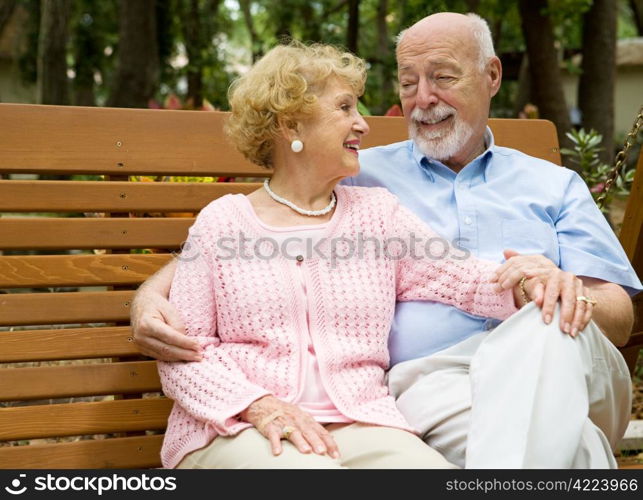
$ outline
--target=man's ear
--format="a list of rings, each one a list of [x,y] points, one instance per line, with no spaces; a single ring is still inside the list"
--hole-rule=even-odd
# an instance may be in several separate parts
[[[489,77],[490,85],[490,93],[491,97],[496,95],[500,87],[502,79],[502,65],[500,59],[494,55],[489,61],[487,68],[487,76]]]

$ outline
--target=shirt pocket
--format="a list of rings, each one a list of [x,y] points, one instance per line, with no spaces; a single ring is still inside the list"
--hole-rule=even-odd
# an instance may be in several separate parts
[[[557,265],[559,264],[559,248],[557,234],[553,227],[541,221],[533,220],[524,220],[502,219],[502,233],[503,249],[512,249],[520,253],[529,254],[538,254],[543,255],[551,260]]]

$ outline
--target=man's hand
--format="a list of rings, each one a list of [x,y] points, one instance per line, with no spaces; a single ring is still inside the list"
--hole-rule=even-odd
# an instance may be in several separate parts
[[[279,455],[282,451],[281,439],[289,440],[302,453],[309,453],[313,451],[320,455],[327,454],[333,458],[339,458],[339,450],[331,434],[308,413],[295,405],[284,402],[269,394],[253,402],[240,415],[241,419],[254,425],[259,432],[270,441],[273,455]]]
[[[583,281],[572,273],[560,270],[552,261],[541,255],[521,255],[512,250],[505,250],[504,255],[507,261],[496,270],[494,281],[498,283],[498,291],[516,287],[523,277],[527,278],[525,287],[531,299],[541,308],[543,320],[547,325],[551,322],[557,301],[561,302],[560,329],[574,337],[587,326],[592,317],[594,307],[592,303],[577,299],[577,297],[591,297],[591,290],[584,286]]]
[[[138,290],[133,301],[131,311],[131,323],[134,339],[141,352],[145,355],[164,361],[200,361],[202,357],[201,348],[196,340],[186,335],[183,323],[177,311],[167,299],[175,268],[175,263],[171,262],[147,280]]]
[[[144,355],[165,361],[200,361],[201,357],[198,343],[193,339],[185,335],[184,326],[175,308],[163,297],[150,290],[145,290],[137,295],[132,305],[131,316],[131,324],[136,344]]]

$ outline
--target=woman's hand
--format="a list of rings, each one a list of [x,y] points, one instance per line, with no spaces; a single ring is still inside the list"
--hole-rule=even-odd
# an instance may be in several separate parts
[[[540,255],[521,255],[511,250],[505,250],[504,254],[507,261],[496,270],[496,278],[491,280],[498,283],[499,290],[513,288],[515,297],[521,297],[520,280],[525,277],[524,285],[525,291],[530,299],[534,301],[542,310],[543,321],[547,324],[551,322],[557,301],[561,302],[560,319],[560,329],[574,337],[587,326],[592,317],[593,307],[590,290],[585,287],[581,279],[571,273],[560,270],[555,264],[545,257]],[[578,300],[582,296],[587,300]]]
[[[265,437],[270,441],[273,454],[278,456],[282,451],[281,439],[288,439],[302,453],[314,452],[321,455],[326,454],[333,458],[339,458],[339,450],[331,434],[308,413],[302,410],[298,406],[284,402],[269,394],[253,402],[240,415],[242,420],[252,424]]]

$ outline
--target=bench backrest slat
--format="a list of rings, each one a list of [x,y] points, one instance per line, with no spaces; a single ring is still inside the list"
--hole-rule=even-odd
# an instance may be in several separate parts
[[[69,360],[116,357],[130,357],[139,355],[133,342],[131,327],[102,327],[5,331],[0,334],[0,363],[12,363],[36,361]]]
[[[134,219],[122,218],[33,218],[27,219],[6,217],[0,220],[0,236],[3,240],[3,247],[8,250],[31,249],[41,250],[60,249],[122,249],[145,248],[162,248],[177,249],[185,239],[188,229],[194,222],[194,218],[138,218]]]
[[[630,259],[634,268],[639,276],[643,276],[643,169],[643,147],[637,164],[635,177],[627,204],[622,228],[619,238],[627,255]]]
[[[107,292],[76,292],[8,294],[0,295],[0,325],[31,325],[56,324],[89,323],[99,321],[106,322],[125,321],[129,319],[130,304],[134,291],[109,291]]]
[[[201,175],[267,175],[264,170],[247,162],[226,140],[221,131],[227,113],[190,111],[172,112],[157,110],[130,110],[125,114],[122,109],[16,105],[4,104],[1,112],[3,123],[21,124],[5,128],[0,136],[3,169],[14,173],[23,172],[128,175],[136,174]]]
[[[20,123],[20,126],[8,128],[0,137],[0,169],[12,172],[85,173],[120,175],[142,174],[240,176],[266,176],[265,170],[248,162],[233,148],[221,131],[228,113],[212,112],[153,110],[134,110],[3,104],[2,115],[3,123]],[[510,144],[524,152],[559,162],[557,147],[533,141],[533,135],[548,135],[553,127],[551,123],[539,120],[500,120],[491,120],[499,145]],[[407,137],[406,126],[402,118],[368,117],[371,133],[364,138],[363,147],[400,141]]]
[[[0,414],[0,440],[19,440],[45,438],[52,435],[69,436],[126,432],[131,431],[160,430],[164,429],[172,402],[165,399],[139,399],[69,404],[42,405],[38,406],[8,408]]]
[[[1,401],[53,399],[73,397],[117,394],[130,394],[160,391],[160,384],[155,362],[151,361],[132,361],[130,362],[78,364],[46,367],[22,368],[18,370],[7,370],[3,375],[3,383],[7,386],[2,392]]]
[[[635,176],[626,208],[622,227],[619,237],[625,251],[639,277],[643,277],[643,148],[640,149]],[[631,370],[636,365],[643,342],[643,292],[634,298],[634,324],[631,338],[627,347],[621,350]]]
[[[0,261],[0,288],[61,287],[102,285],[132,285],[140,284],[172,258],[169,254],[84,254],[78,255],[4,256]]]
[[[162,434],[121,438],[116,438],[96,440],[85,440],[53,444],[4,447],[0,447],[0,467],[15,469],[85,469],[150,468],[159,466],[159,454],[163,438]]]
[[[13,212],[139,212],[184,212],[199,211],[211,201],[225,194],[232,193],[248,194],[259,187],[260,183],[205,183],[123,182],[35,181],[19,180],[15,181],[1,180],[0,191],[4,194],[0,200],[0,211]]]

